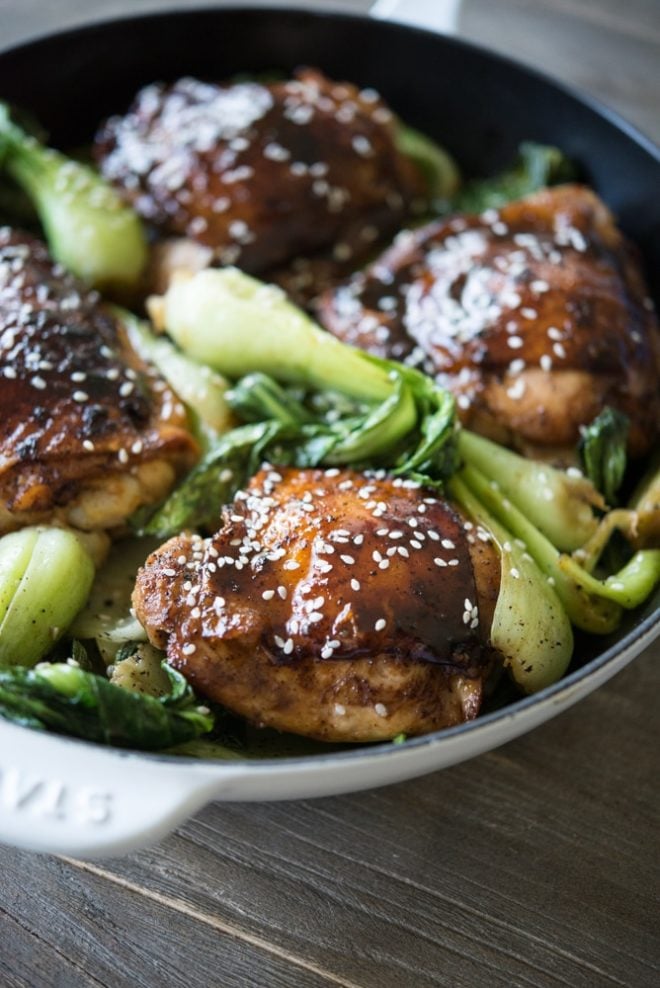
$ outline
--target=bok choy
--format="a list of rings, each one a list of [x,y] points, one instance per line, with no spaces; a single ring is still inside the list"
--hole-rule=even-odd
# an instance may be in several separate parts
[[[0,668],[13,665],[32,666],[53,649],[87,599],[94,576],[94,562],[79,537],[65,529],[41,526],[25,528],[0,538]]]
[[[209,732],[215,721],[207,707],[198,705],[193,691],[181,674],[163,664],[170,688],[164,696],[154,697],[114,685],[104,677],[82,669],[74,663],[41,663],[33,669],[18,667],[0,670],[0,715],[13,722],[38,729],[50,729],[99,743],[150,750],[158,750],[191,740]]]
[[[95,287],[125,290],[136,285],[147,262],[147,245],[141,223],[135,212],[123,203],[117,192],[93,169],[43,145],[12,120],[8,106],[0,102],[0,165],[25,192],[39,215],[52,256],[74,274]]]

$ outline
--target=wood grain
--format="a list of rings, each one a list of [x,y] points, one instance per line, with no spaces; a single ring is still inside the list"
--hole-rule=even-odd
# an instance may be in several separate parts
[[[388,789],[330,799],[295,803],[209,806],[160,845],[120,860],[94,865],[0,849],[0,988],[313,988],[517,988],[610,988],[653,988],[660,983],[658,919],[660,792],[658,786],[660,647],[656,646],[586,701],[526,737],[464,765]],[[461,32],[592,91],[660,140],[660,4],[655,0],[464,0]],[[0,45],[53,26],[137,9],[131,0],[65,0],[46,6],[33,0],[0,0]],[[176,4],[180,0],[142,0],[139,10]],[[353,0],[353,9],[367,9],[367,0]]]

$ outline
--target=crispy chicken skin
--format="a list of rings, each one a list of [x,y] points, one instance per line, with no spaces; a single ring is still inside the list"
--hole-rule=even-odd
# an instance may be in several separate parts
[[[462,722],[478,715],[485,682],[495,666],[495,654],[487,642],[499,586],[500,561],[490,543],[482,540],[447,503],[408,483],[342,470],[305,470],[264,467],[225,511],[221,529],[209,539],[188,535],[176,536],[150,556],[138,577],[132,603],[153,644],[167,650],[168,662],[182,671],[198,691],[258,724],[327,741],[373,741],[391,738],[399,733],[420,734]]]
[[[95,156],[105,177],[116,185],[135,209],[164,235],[188,238],[211,250],[205,261],[236,265],[250,273],[262,273],[310,251],[331,247],[339,261],[363,256],[382,235],[391,235],[400,227],[411,201],[423,194],[425,184],[415,165],[394,148],[394,117],[375,92],[333,82],[314,70],[300,70],[293,79],[266,84],[247,82],[223,85],[184,78],[171,85],[151,85],[140,91],[126,116],[110,118],[101,128],[95,142]],[[170,244],[157,258],[157,266],[168,269]]]
[[[319,300],[317,312],[324,326],[342,339],[376,354],[420,365],[456,394],[461,418],[466,425],[493,438],[539,454],[544,449],[574,447],[581,426],[590,422],[606,404],[616,407],[631,418],[630,452],[643,455],[659,432],[660,335],[636,252],[616,227],[609,211],[593,192],[576,184],[554,187],[480,216],[456,216],[404,234],[367,270]]]
[[[51,261],[45,245],[31,236],[0,227],[0,532],[41,521],[60,521],[83,529],[114,528],[141,504],[159,501],[172,486],[177,472],[193,463],[198,449],[186,428],[185,411],[162,381],[146,370],[129,346],[118,321],[100,304],[97,297]]]

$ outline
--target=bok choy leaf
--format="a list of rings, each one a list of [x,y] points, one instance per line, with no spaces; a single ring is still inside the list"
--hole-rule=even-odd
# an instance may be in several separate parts
[[[42,729],[49,729],[99,743],[149,750],[157,750],[191,740],[209,732],[215,720],[207,707],[198,706],[193,691],[181,674],[163,664],[171,689],[164,697],[155,697],[131,691],[112,684],[105,678],[68,663],[41,663],[33,669],[18,667],[0,670],[0,716],[19,724]]]

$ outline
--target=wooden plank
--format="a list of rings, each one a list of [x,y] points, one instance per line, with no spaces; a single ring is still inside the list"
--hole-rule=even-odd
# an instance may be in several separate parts
[[[639,718],[649,694],[660,686],[657,663],[650,654],[578,707],[548,725],[494,753],[427,778],[370,793],[302,803],[211,806],[159,847],[101,867],[101,871],[174,905],[235,924],[293,956],[316,960],[323,970],[360,985],[470,986],[503,985],[651,985],[659,975],[654,893],[658,877],[652,851],[658,847],[655,818],[657,765],[652,755],[660,742],[660,728]],[[88,877],[99,871],[82,865]]]
[[[59,949],[43,941],[32,929],[28,929],[3,910],[0,910],[0,983],[3,988],[83,988],[99,988],[100,984],[91,974],[77,967],[71,959],[63,955]]]
[[[660,140],[660,121],[658,113],[658,88],[660,81],[660,9],[656,3],[654,15],[647,7],[647,18],[638,20],[627,5],[609,6],[609,17],[604,17],[599,4],[579,3],[569,0],[556,4],[551,0],[499,0],[496,4],[483,0],[468,0],[463,9],[460,24],[461,35],[519,60],[585,90],[619,111],[656,140]],[[614,29],[624,17],[629,25],[639,24],[639,34]]]
[[[92,869],[83,872],[61,860],[0,849],[3,878],[3,899],[12,915],[0,913],[0,985],[4,988],[154,988],[245,988],[246,984],[276,988],[332,988],[355,988],[354,983],[325,974],[314,963],[289,955],[256,937],[244,936],[237,927],[215,920],[212,913],[200,915],[190,907],[174,907],[152,891],[149,897],[128,882],[110,881]]]

